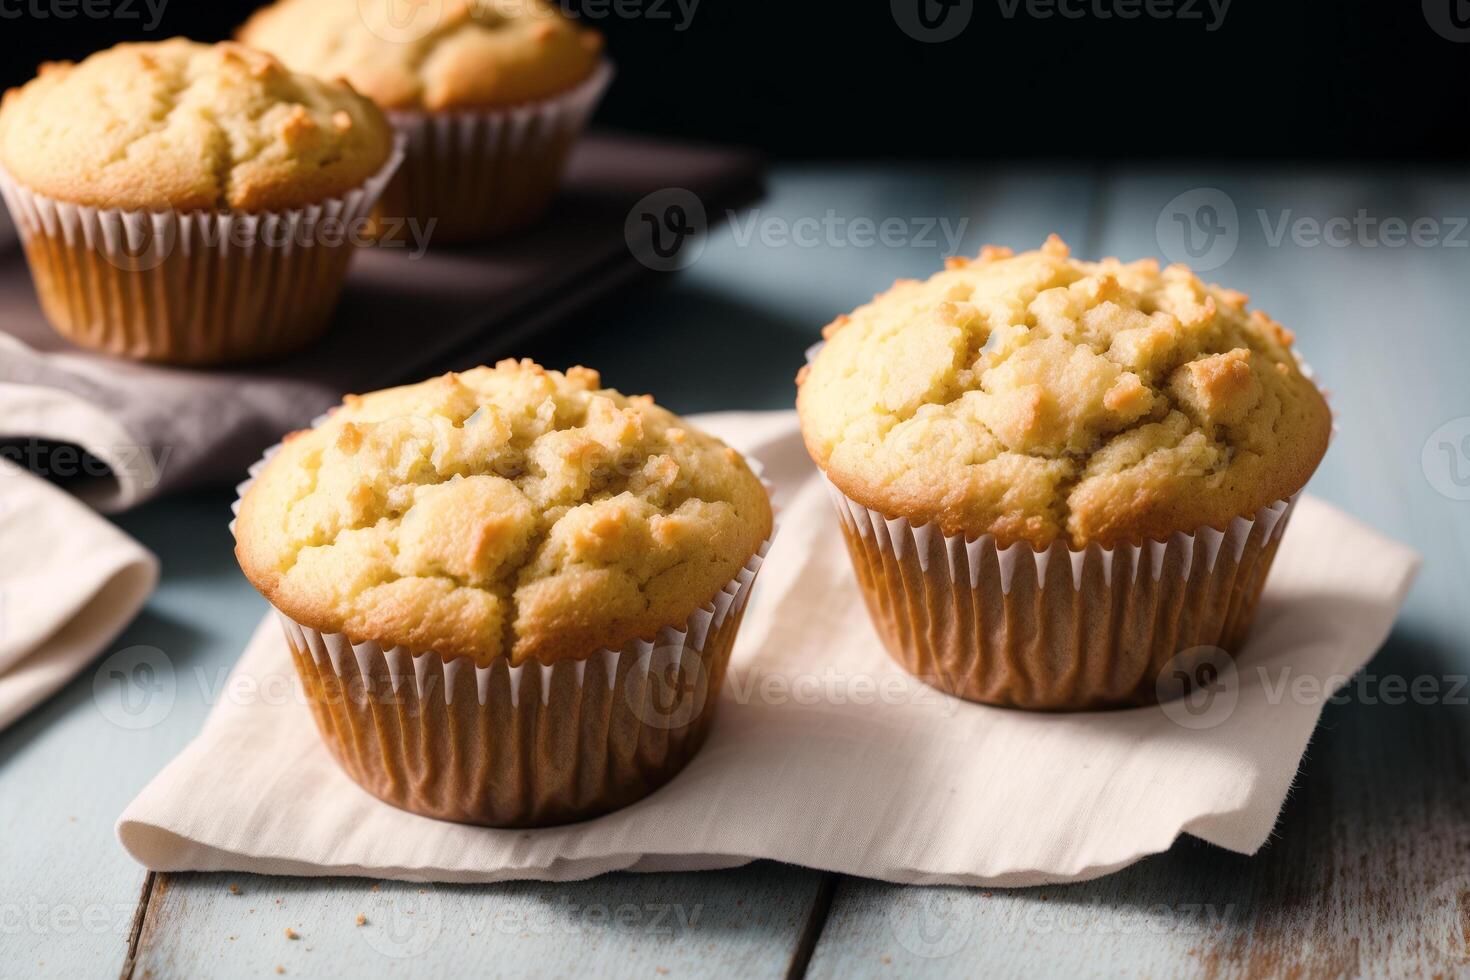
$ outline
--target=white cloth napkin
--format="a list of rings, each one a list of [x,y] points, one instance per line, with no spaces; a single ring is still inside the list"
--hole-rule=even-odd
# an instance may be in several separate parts
[[[81,670],[131,621],[156,586],[159,563],[150,552],[61,489],[0,458],[0,730],[10,724]]]
[[[268,618],[257,631],[200,736],[143,791],[118,821],[119,839],[136,860],[157,870],[230,870],[308,875],[342,874],[452,882],[578,879],[617,869],[649,871],[723,868],[762,858],[898,882],[1016,885],[1084,879],[1122,868],[1188,834],[1249,854],[1267,840],[1326,697],[1367,661],[1387,635],[1417,566],[1416,555],[1317,500],[1303,499],[1287,533],[1240,668],[1191,704],[1079,715],[1030,714],[959,702],[914,682],[885,655],[865,613],[829,501],[802,449],[792,413],[707,416],[697,422],[759,458],[777,491],[781,527],[752,600],[711,740],[683,774],[648,799],[593,822],[537,831],[497,831],[423,819],[377,802],[338,770],[316,735],[276,622]]]

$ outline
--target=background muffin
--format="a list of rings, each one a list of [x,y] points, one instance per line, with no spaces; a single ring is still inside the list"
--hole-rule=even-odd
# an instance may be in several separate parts
[[[246,576],[288,620],[287,636],[311,690],[321,732],[348,772],[376,795],[419,813],[493,824],[542,823],[591,815],[640,797],[678,771],[703,740],[761,546],[772,530],[766,491],[738,454],[645,399],[600,389],[595,371],[548,372],[527,361],[506,363],[351,399],[318,427],[288,439],[244,493],[236,526],[237,554]],[[468,685],[442,718],[443,691],[429,692],[422,722],[366,741],[353,735],[379,726],[371,707],[333,696],[360,664],[335,665],[325,653],[334,636],[374,652],[371,668],[388,677],[395,649],[438,672],[446,686]],[[435,745],[427,766],[453,768],[437,789],[415,797],[398,774],[415,765],[421,737]],[[648,686],[671,683],[679,675],[671,704]],[[542,699],[528,696],[529,686],[545,683]],[[523,741],[532,729],[545,734],[537,745]],[[463,744],[473,730],[481,745]],[[502,680],[507,701],[495,701]]]
[[[335,217],[345,220],[370,208],[393,152],[393,133],[379,109],[347,87],[290,72],[272,57],[234,44],[209,46],[176,39],[158,43],[121,45],[75,64],[47,64],[27,86],[8,92],[0,109],[0,164],[6,172],[5,196],[23,236],[43,307],[56,329],[81,344],[132,357],[189,363],[212,363],[278,354],[309,340],[327,323],[350,255],[349,244],[319,242],[298,209],[337,201]],[[264,245],[259,262],[247,263],[239,253],[243,244]],[[245,213],[260,216],[255,226],[233,220]],[[271,247],[271,237],[296,248]]]
[[[524,226],[541,213],[555,192],[571,145],[599,100],[609,74],[602,62],[602,35],[579,27],[544,0],[453,0],[444,4],[414,4],[409,0],[362,4],[354,0],[282,0],[256,13],[238,34],[242,41],[273,53],[292,66],[326,76],[344,78],[391,113],[394,122],[410,141],[405,169],[384,203],[384,217],[436,220],[434,238],[447,242],[485,238]]]
[[[233,43],[210,46],[177,39],[155,44],[124,44],[79,63],[44,64],[35,80],[6,94],[0,112],[0,161],[16,180],[52,198],[101,208],[258,211],[299,207],[346,193],[364,183],[387,162],[393,140],[380,111],[345,87],[287,71],[273,58]]]
[[[1161,270],[1155,261],[1081,263],[1054,237],[1042,250],[1016,256],[988,248],[978,261],[958,260],[926,282],[904,282],[826,329],[827,342],[801,377],[798,403],[805,440],[814,459],[852,510],[892,519],[958,539],[969,557],[962,586],[946,583],[955,601],[968,603],[991,569],[1008,579],[986,601],[1004,597],[988,620],[979,606],[958,620],[941,606],[916,612],[901,598],[906,561],[870,553],[877,539],[850,525],[849,542],[880,631],[897,657],[941,687],[981,700],[1041,707],[1078,707],[1148,700],[1160,665],[1187,647],[1240,645],[1283,521],[1239,525],[1295,495],[1326,452],[1331,412],[1292,354],[1290,333],[1260,312],[1247,313],[1245,295],[1205,284],[1180,265]],[[1055,546],[1073,568],[1049,577],[1044,563],[1016,576],[1016,560]],[[1046,593],[1065,588],[1090,600],[1082,617],[1067,614]],[[1218,549],[1209,562],[1193,560],[1193,547],[1171,539],[1209,531],[1199,550]],[[1168,562],[1187,585],[1161,595],[1159,562]],[[1037,658],[1007,658],[1038,635]],[[1124,586],[1146,560],[1151,584]],[[1034,625],[1008,619],[1026,602]],[[1007,557],[975,558],[976,544]],[[1229,534],[1232,547],[1220,549],[1216,536]]]
[[[257,12],[239,32],[239,40],[275,54],[291,66],[309,67],[322,77],[342,77],[385,109],[440,111],[512,106],[558,96],[588,79],[599,65],[602,40],[598,32],[582,29],[544,0],[455,0],[442,4],[412,4],[405,0],[360,5],[356,0],[282,0]]]

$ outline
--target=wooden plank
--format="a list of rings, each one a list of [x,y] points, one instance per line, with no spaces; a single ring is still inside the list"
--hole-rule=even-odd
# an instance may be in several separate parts
[[[125,529],[164,554],[162,583],[142,615],[107,651],[111,654],[141,645],[155,648],[164,659],[173,700],[165,706],[161,696],[136,716],[120,709],[121,682],[110,676],[110,667],[130,665],[104,659],[0,735],[0,962],[0,974],[78,976],[116,973],[123,964],[145,873],[116,844],[112,826],[125,805],[194,735],[208,711],[209,692],[219,689],[214,672],[229,668],[263,608],[241,587],[228,550],[228,495],[214,492],[147,506],[120,522]],[[133,710],[142,708],[145,690],[128,688]]]
[[[819,876],[770,862],[725,872],[694,874],[615,874],[571,884],[513,883],[486,886],[432,885],[352,879],[296,879],[224,874],[160,875],[153,891],[131,977],[143,978],[267,975],[281,967],[287,976],[376,976],[408,970],[422,976],[785,976],[819,890]]]
[[[1470,255],[1464,247],[1303,246],[1289,234],[1276,246],[1265,231],[1306,218],[1354,217],[1361,207],[1379,218],[1470,215],[1470,181],[1433,175],[1265,175],[1170,172],[1111,181],[1099,251],[1130,257],[1160,253],[1156,219],[1176,195],[1211,186],[1225,191],[1238,211],[1235,254],[1210,276],[1252,293],[1256,303],[1297,332],[1304,352],[1336,394],[1341,432],[1311,489],[1425,552],[1425,572],[1391,641],[1339,703],[1329,706],[1272,843],[1251,859],[1189,840],[1120,874],[1084,884],[1020,890],[905,889],[845,879],[840,885],[810,968],[813,977],[920,971],[934,975],[1470,975],[1470,721],[1462,685],[1470,660],[1464,629],[1464,583],[1470,580],[1470,504],[1440,495],[1420,459],[1425,439],[1446,420],[1470,415],[1463,374],[1470,355],[1462,308]],[[1389,678],[1424,679],[1438,691],[1423,704],[1402,696]]]

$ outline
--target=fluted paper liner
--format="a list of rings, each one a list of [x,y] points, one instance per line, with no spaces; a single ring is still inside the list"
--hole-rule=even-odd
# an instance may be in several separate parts
[[[995,705],[1042,710],[1086,710],[1149,704],[1159,700],[1160,672],[1189,672],[1221,651],[1233,653],[1243,644],[1268,572],[1297,498],[1274,502],[1251,517],[1233,519],[1224,531],[1209,527],[1146,543],[1072,550],[1062,541],[1041,552],[1022,541],[1000,549],[993,536],[942,535],[932,523],[914,528],[907,519],[887,517],[852,500],[827,481],[869,613],[888,652],[911,673],[932,686],[966,699]]]
[[[0,167],[0,189],[21,237],[43,312],[56,331],[80,346],[131,359],[197,366],[247,362],[281,355],[311,342],[329,326],[355,246],[349,232],[367,221],[403,157],[401,142],[378,173],[350,193],[305,208],[255,213],[103,209],[56,200],[25,188]]]
[[[604,61],[585,82],[561,96],[524,106],[479,111],[461,110],[441,112],[390,111],[387,116],[406,142],[406,161],[378,207],[377,233],[385,240],[406,240],[414,232],[402,223],[411,218],[437,243],[482,241],[532,224],[548,207],[559,185],[572,147],[586,126],[613,77],[611,65]]]
[[[737,633],[769,540],[716,595],[684,623],[661,630],[653,640],[635,640],[616,649],[603,648],[584,658],[511,666],[505,658],[483,667],[466,658],[450,658],[319,632],[276,610],[321,737],[343,770],[364,789],[392,805],[424,816],[497,827],[543,826],[591,818],[637,801],[673,778],[702,746],[711,725]],[[263,467],[281,447],[270,448],[238,487],[233,512]]]
[[[605,648],[584,659],[510,666],[504,658],[490,666],[350,640],[310,629],[278,613],[320,733],[337,762],[359,785],[386,802],[424,816],[500,827],[528,827],[576,821],[614,810],[644,797],[676,775],[701,747],[711,724],[736,634],[763,555],[756,555],[718,595],[680,628],[662,630],[655,641],[637,641],[615,650]]]

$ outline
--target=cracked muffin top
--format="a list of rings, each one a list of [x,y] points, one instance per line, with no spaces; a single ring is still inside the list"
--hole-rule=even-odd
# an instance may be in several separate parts
[[[592,75],[599,62],[604,41],[600,33],[580,27],[545,0],[379,0],[280,0],[254,14],[238,33],[238,40],[274,54],[293,67],[329,77],[343,77],[386,109],[435,111],[502,107],[542,100],[567,92]]]
[[[1327,450],[1331,414],[1320,391],[1301,371],[1288,331],[1259,311],[1246,312],[1246,295],[1204,283],[1182,264],[1160,269],[1156,260],[1079,262],[1055,235],[1040,250],[1019,254],[988,246],[977,260],[955,259],[927,282],[903,281],[823,331],[827,342],[799,378],[798,408],[807,449],[835,486],[865,507],[972,539],[989,532],[1001,547],[1023,541],[1042,549],[1060,537],[1075,548],[1166,538],[1174,532],[1224,526],[1302,488]]]
[[[236,526],[237,556],[247,577],[281,611],[315,630],[486,663],[505,656],[513,663],[579,658],[681,625],[738,573],[772,531],[772,514],[766,491],[738,453],[651,402],[601,388],[597,372],[575,367],[564,375],[525,361],[503,363],[348,399],[321,426],[290,436],[244,495]]]
[[[270,56],[233,43],[205,45],[178,38],[161,42],[119,45],[80,62],[43,64],[37,79],[6,93],[0,109],[0,162],[18,182],[34,191],[67,202],[103,208],[256,211],[301,207],[349,192],[381,170],[392,152],[392,131],[378,107],[346,86],[294,73]]]

